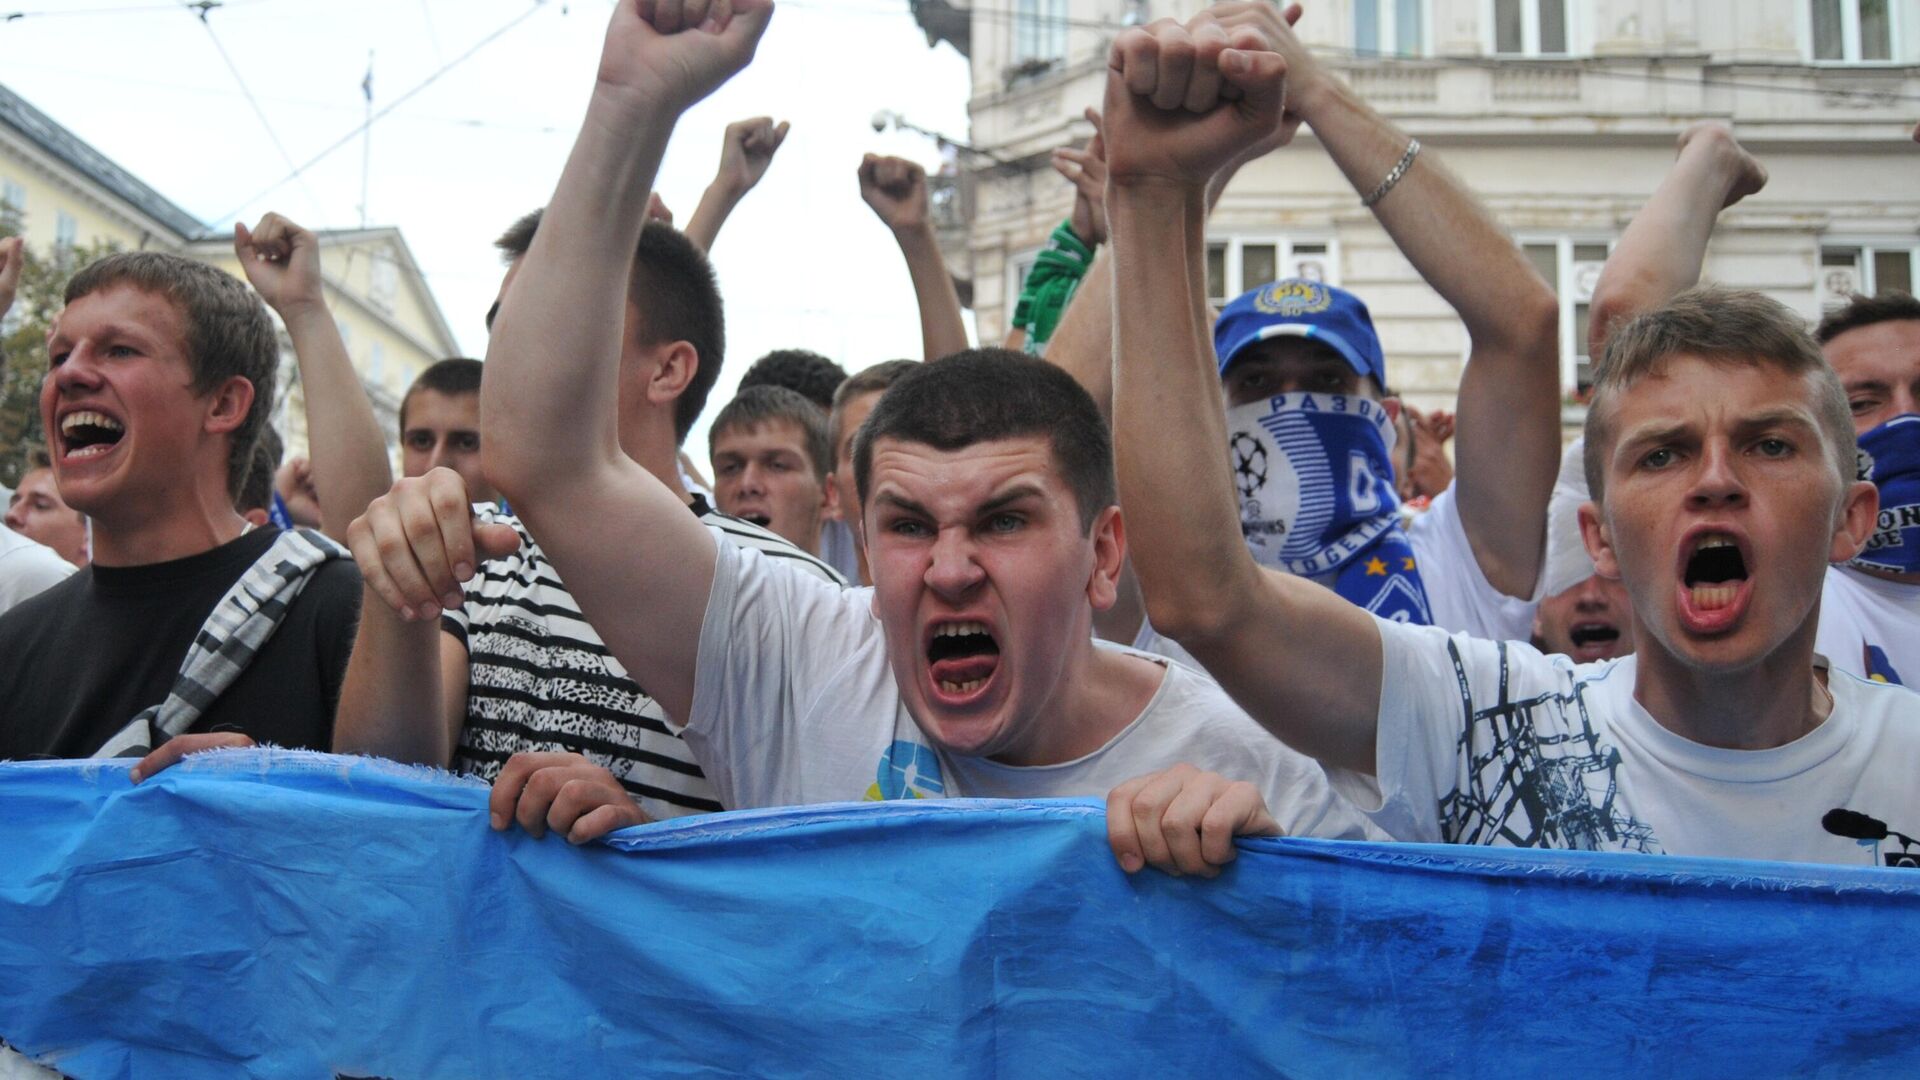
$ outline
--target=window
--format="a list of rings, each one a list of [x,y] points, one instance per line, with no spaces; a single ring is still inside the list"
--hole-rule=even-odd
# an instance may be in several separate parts
[[[1018,73],[1038,73],[1064,61],[1066,54],[1067,0],[1014,0],[1012,64]]]
[[[1425,10],[1428,0],[1355,0],[1354,48],[1358,55],[1412,57],[1427,55]]]
[[[57,252],[70,251],[77,243],[77,221],[65,211],[57,211],[54,247]]]
[[[1810,0],[1811,58],[1816,61],[1857,63],[1862,62],[1888,62],[1894,58],[1895,8],[1891,0]]]
[[[1338,285],[1332,241],[1322,240],[1291,240],[1269,237],[1244,237],[1211,240],[1207,249],[1207,272],[1209,299],[1216,306],[1221,306],[1245,291],[1284,277],[1299,277]]]
[[[369,361],[367,371],[367,380],[374,384],[384,386],[386,382],[386,358],[383,343],[376,340],[371,344]]]
[[[23,186],[15,180],[9,179],[0,180],[0,203],[4,203],[6,208],[17,214],[23,214],[26,209],[26,192]]]
[[[1910,245],[1884,245],[1860,244],[1823,247],[1817,288],[1821,307],[1825,309],[1841,306],[1855,293],[1871,296],[1890,291],[1912,292],[1920,255],[1920,249]]]
[[[1563,391],[1582,395],[1593,385],[1592,360],[1587,354],[1593,291],[1611,246],[1609,239],[1535,238],[1522,244],[1523,251],[1558,297],[1560,304],[1560,348]]]
[[[1491,0],[1492,32],[1491,39],[1492,50],[1496,55],[1563,56],[1570,53],[1569,6],[1567,0]]]
[[[389,313],[393,312],[399,288],[399,268],[396,260],[389,252],[381,251],[372,260],[368,300],[378,309]]]

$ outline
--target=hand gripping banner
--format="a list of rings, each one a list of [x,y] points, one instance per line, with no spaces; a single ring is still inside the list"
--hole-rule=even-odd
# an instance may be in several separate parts
[[[380,762],[279,751],[224,751],[197,756],[135,788],[121,762],[0,765],[0,1038],[34,1060],[75,1077],[555,1077],[733,1075],[852,1077],[1715,1075],[1893,1076],[1920,1073],[1920,967],[1907,952],[1920,930],[1920,874],[1896,869],[1793,866],[1663,857],[1277,840],[1250,841],[1217,881],[1121,874],[1107,850],[1101,808],[1089,802],[918,801],[737,813],[642,827],[581,848],[487,828],[484,787]]]

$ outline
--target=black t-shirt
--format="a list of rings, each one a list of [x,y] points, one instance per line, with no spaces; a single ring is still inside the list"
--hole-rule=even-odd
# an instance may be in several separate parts
[[[92,755],[144,708],[164,702],[193,640],[220,598],[277,538],[278,529],[257,529],[211,551],[169,562],[132,567],[88,567],[0,616],[0,760],[42,757],[79,758]],[[188,731],[240,731],[263,743],[329,750],[333,715],[352,646],[362,581],[351,559],[330,559],[315,571],[274,633],[249,665]]]

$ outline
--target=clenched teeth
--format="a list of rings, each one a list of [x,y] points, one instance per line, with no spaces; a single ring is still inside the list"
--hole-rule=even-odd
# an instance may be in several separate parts
[[[938,684],[944,693],[958,696],[972,693],[984,685],[987,680],[982,678],[958,682],[947,680],[941,680]]]

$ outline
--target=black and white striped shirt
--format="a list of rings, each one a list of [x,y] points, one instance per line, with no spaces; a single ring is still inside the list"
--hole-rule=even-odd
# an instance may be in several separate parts
[[[524,751],[570,751],[608,768],[653,818],[721,810],[713,789],[682,740],[669,730],[660,705],[632,680],[581,615],[578,606],[537,543],[516,516],[483,511],[480,521],[510,525],[520,535],[521,548],[512,555],[485,563],[466,586],[463,609],[445,614],[442,627],[465,644],[470,659],[467,716],[455,754],[454,770],[492,781],[512,754]],[[772,558],[789,559],[837,585],[846,583],[834,570],[765,528],[712,510],[697,494],[690,507],[700,520],[740,547],[756,549]]]

